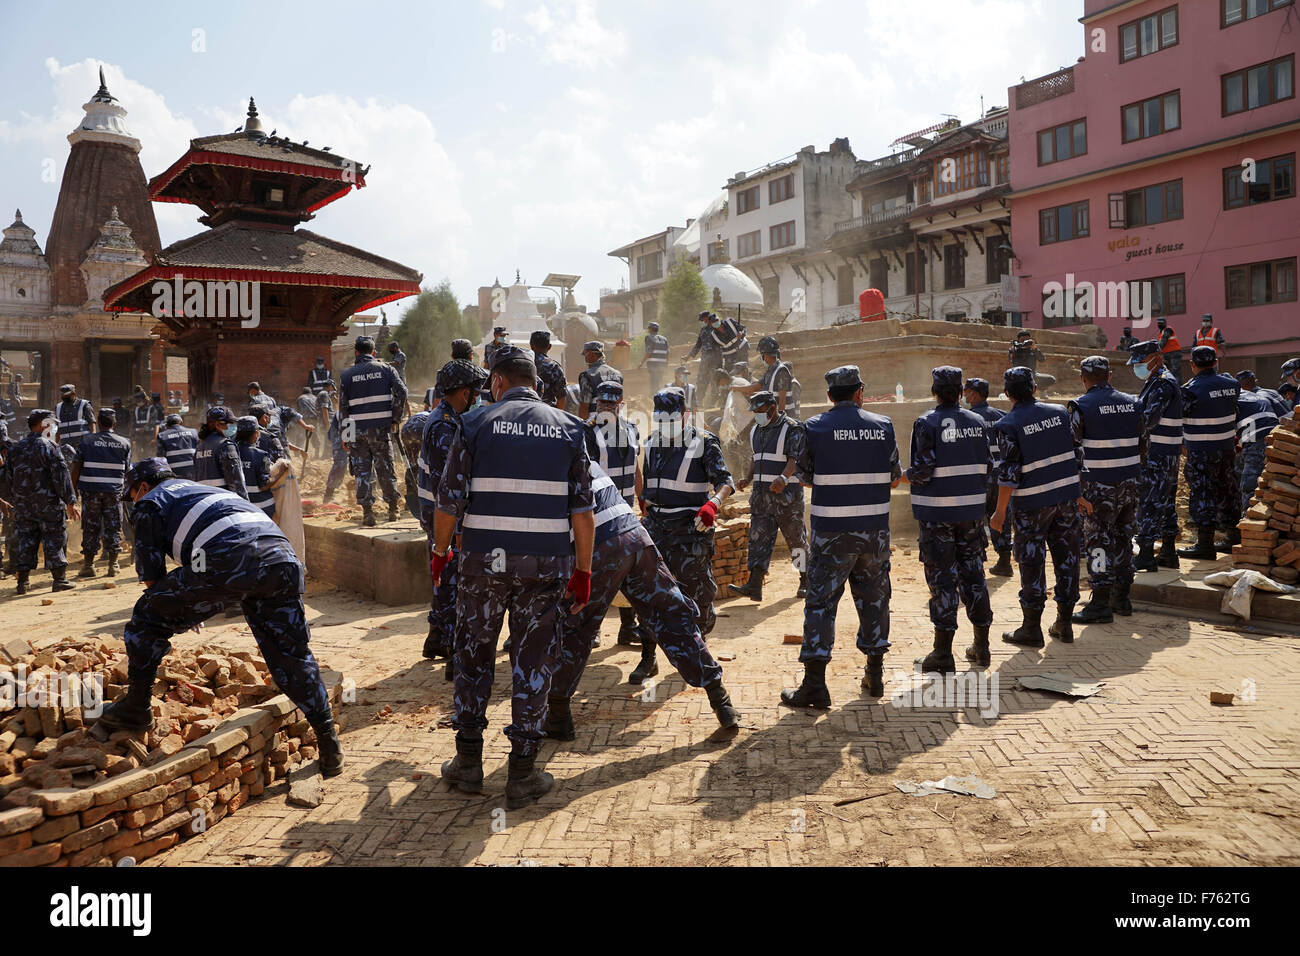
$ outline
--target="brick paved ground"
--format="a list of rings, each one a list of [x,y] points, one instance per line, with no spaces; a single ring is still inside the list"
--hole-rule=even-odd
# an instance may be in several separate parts
[[[782,645],[782,634],[801,628],[791,572],[781,569],[769,581],[767,603],[727,602],[712,641],[748,727],[732,740],[719,740],[703,692],[687,687],[664,664],[653,700],[625,683],[638,650],[613,647],[616,617],[609,620],[575,705],[578,741],[543,750],[558,787],[538,804],[522,811],[504,811],[506,668],[499,668],[488,740],[486,793],[476,798],[447,791],[437,769],[453,752],[452,731],[435,727],[451,705],[441,668],[418,659],[425,626],[422,608],[380,609],[341,591],[312,591],[309,601],[317,655],[357,681],[357,703],[343,710],[349,769],[327,784],[327,801],[313,811],[287,807],[283,783],[210,831],[157,858],[149,864],[867,864],[1259,864],[1300,862],[1300,638],[1260,628],[1251,633],[1142,611],[1124,622],[1086,628],[1076,644],[1029,653],[995,641],[1001,625],[1014,620],[1015,581],[995,581],[994,665],[1000,713],[988,719],[975,707],[921,710],[865,701],[858,694],[861,658],[851,646],[854,624],[841,608],[839,653],[827,672],[836,707],[827,714],[792,712],[775,704],[780,688],[798,680],[797,647]],[[904,686],[903,670],[926,649],[929,632],[923,581],[911,548],[896,548],[890,694]],[[60,596],[55,608],[31,608],[37,633],[121,632],[135,587],[109,592],[96,589]],[[1077,701],[1015,687],[1015,677],[1047,669],[1106,682],[1101,695]],[[907,796],[892,785],[973,773],[997,790],[992,801],[957,795]],[[249,646],[246,625],[218,620],[205,637]],[[1209,705],[1211,690],[1250,691],[1255,698],[1226,708]],[[964,648],[970,629],[964,620],[957,642]]]

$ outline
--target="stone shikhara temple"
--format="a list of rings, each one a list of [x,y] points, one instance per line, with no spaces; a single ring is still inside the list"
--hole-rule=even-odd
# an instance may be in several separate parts
[[[217,393],[241,396],[248,381],[257,380],[268,393],[286,398],[298,393],[316,356],[329,357],[331,344],[352,314],[420,292],[421,274],[408,267],[298,227],[326,205],[365,185],[366,167],[331,152],[266,134],[252,99],[246,122],[238,132],[191,140],[189,149],[168,169],[148,182],[148,199],[199,206],[207,231],[173,244],[152,256],[148,265],[104,291],[105,308],[116,313],[149,313],[165,340],[188,354],[191,392],[200,405]]]

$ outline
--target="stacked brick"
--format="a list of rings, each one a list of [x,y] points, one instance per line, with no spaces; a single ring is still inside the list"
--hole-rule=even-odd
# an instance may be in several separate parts
[[[717,521],[714,536],[715,551],[712,566],[713,574],[722,598],[727,596],[726,586],[732,583],[743,585],[748,579],[747,564],[749,518],[747,513],[737,517],[722,518]]]
[[[1239,527],[1241,542],[1232,552],[1234,567],[1259,571],[1282,583],[1296,584],[1300,577],[1300,428],[1294,412],[1282,420],[1266,439],[1266,465],[1258,488]]]

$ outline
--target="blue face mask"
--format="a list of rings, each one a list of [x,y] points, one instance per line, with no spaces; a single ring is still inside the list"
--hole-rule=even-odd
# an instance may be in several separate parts
[[[1145,381],[1149,379],[1151,372],[1149,368],[1144,364],[1134,365],[1133,369],[1135,376],[1141,381]]]
[[[765,412],[754,412],[753,416],[755,423],[759,426],[764,426],[769,425],[772,419],[770,414]]]

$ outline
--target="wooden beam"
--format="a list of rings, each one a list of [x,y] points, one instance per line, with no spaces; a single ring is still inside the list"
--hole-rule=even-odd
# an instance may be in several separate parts
[[[983,234],[982,231],[978,232],[973,228],[968,227],[967,230],[982,256],[985,254],[985,249],[981,239]]]
[[[890,248],[898,264],[899,268],[905,270],[906,268],[905,262],[901,256],[898,247],[890,247]]]

